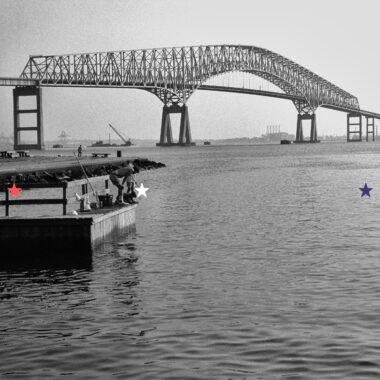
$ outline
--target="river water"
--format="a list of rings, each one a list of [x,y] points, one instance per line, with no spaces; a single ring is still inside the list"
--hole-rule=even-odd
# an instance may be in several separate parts
[[[29,268],[0,271],[0,379],[49,379],[61,377],[71,379],[262,379],[380,379],[380,215],[380,145],[376,143],[326,143],[313,145],[229,146],[203,146],[191,148],[132,148],[130,154],[164,162],[167,168],[139,173],[138,178],[148,189],[147,198],[142,197],[137,211],[136,233],[107,243],[93,255],[92,265],[81,268]],[[366,181],[372,189],[370,197],[362,197],[359,189]]]

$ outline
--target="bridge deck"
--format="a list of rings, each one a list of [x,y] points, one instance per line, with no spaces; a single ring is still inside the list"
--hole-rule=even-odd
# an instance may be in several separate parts
[[[276,92],[259,90],[244,88],[217,86],[203,85],[198,88],[198,90],[218,91],[223,92],[238,93],[256,95],[278,98],[292,100],[298,100],[302,101],[305,99],[301,96],[298,96],[289,94]],[[338,111],[350,113],[355,113],[360,114],[367,117],[373,117],[380,120],[380,114],[368,111],[362,110],[350,109],[342,107],[327,105],[321,105],[320,107],[331,109]]]
[[[0,77],[0,86],[36,86],[40,83],[39,82],[38,80],[29,79],[25,79],[10,77]]]
[[[246,88],[229,87],[221,86],[202,85],[197,89],[202,90],[213,91],[228,92],[248,94],[279,98],[291,100],[298,100],[303,101],[304,97],[300,96],[285,94],[287,93],[282,93],[270,91],[258,90]]]
[[[367,117],[372,117],[376,119],[380,119],[380,114],[369,111],[363,110],[351,110],[334,106],[326,105],[322,105],[319,107],[335,110],[337,111],[361,115]]]
[[[92,84],[79,83],[73,84],[65,83],[63,80],[62,83],[55,83],[44,80],[43,81],[10,77],[0,77],[0,86],[30,86],[53,87],[74,87],[78,86],[89,87],[123,87],[123,84],[118,82],[97,84],[95,82]],[[290,100],[294,101],[295,100],[303,101],[305,97],[278,92],[258,90],[246,88],[243,88],[220,86],[202,85],[198,88],[199,90],[214,91],[235,93],[246,94],[264,96]],[[373,117],[380,120],[380,114],[369,111],[363,110],[358,111],[353,109],[351,110],[347,108],[329,105],[321,105],[321,107],[343,112],[360,114],[367,117]],[[152,86],[136,86],[130,85],[125,87],[126,88],[144,89],[150,87],[154,87],[153,83]]]

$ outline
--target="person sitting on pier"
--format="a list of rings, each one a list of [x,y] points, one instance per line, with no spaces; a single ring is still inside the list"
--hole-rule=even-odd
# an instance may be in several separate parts
[[[112,171],[110,175],[110,180],[118,189],[118,194],[116,199],[116,203],[121,204],[127,204],[123,200],[123,195],[124,183],[127,182],[128,190],[129,192],[129,189],[133,190],[134,182],[135,181],[134,174],[134,166],[130,161],[126,161],[126,166],[116,170]],[[123,178],[122,182],[121,184],[119,178]]]

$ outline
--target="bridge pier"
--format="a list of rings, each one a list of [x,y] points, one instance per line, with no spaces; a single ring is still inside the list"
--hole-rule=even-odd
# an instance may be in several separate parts
[[[33,149],[37,149],[39,150],[44,149],[43,132],[42,102],[42,91],[41,87],[29,86],[23,87],[15,87],[13,91],[13,100],[14,122],[14,150]],[[34,96],[36,101],[36,108],[30,109],[20,109],[20,98],[27,96]],[[20,114],[35,114],[36,118],[35,125],[23,126],[20,121]],[[36,131],[36,143],[22,143],[21,134],[24,131]]]
[[[297,119],[297,124],[296,137],[296,141],[294,142],[303,142],[303,136],[302,119],[302,115],[300,114],[298,114]]]
[[[172,105],[163,107],[161,127],[160,142],[155,144],[158,146],[171,146],[176,145],[187,146],[196,145],[192,141],[191,135],[190,124],[187,105],[179,106],[177,103]],[[175,143],[172,136],[172,132],[170,116],[173,113],[180,113],[181,115],[180,127],[179,138],[178,143]]]
[[[372,116],[366,116],[366,140],[368,143],[369,139],[369,135],[372,134],[372,141],[375,141],[375,128],[374,117]],[[370,128],[371,126],[371,130]]]
[[[347,116],[347,142],[361,142],[362,140],[362,119],[360,114],[354,113],[348,113]],[[351,135],[358,136],[351,139]],[[368,131],[368,127],[367,125],[367,129]],[[359,129],[356,128],[358,127]]]
[[[307,114],[298,114],[297,121],[296,140],[293,142],[297,143],[312,142],[310,143],[320,142],[317,138],[317,136],[316,115],[314,113],[310,115],[310,114],[305,113]],[[304,140],[303,133],[303,120],[311,120],[310,139],[311,140]]]
[[[162,118],[161,126],[160,143],[155,144],[158,146],[159,144],[162,145],[172,145],[173,143],[172,130],[171,126],[171,122],[169,109],[168,105],[163,107]]]

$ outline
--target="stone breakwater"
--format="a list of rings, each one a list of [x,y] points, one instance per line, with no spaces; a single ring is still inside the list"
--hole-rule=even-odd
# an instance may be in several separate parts
[[[117,160],[91,160],[81,161],[82,168],[77,161],[72,160],[65,164],[59,163],[58,167],[54,167],[54,162],[47,164],[38,171],[31,165],[22,166],[15,168],[11,171],[3,170],[0,173],[0,184],[12,182],[21,183],[51,183],[65,181],[72,181],[86,178],[83,169],[88,177],[96,177],[110,174],[112,171],[122,167],[128,158]],[[141,170],[148,170],[161,168],[166,166],[165,164],[141,158],[128,159]]]

